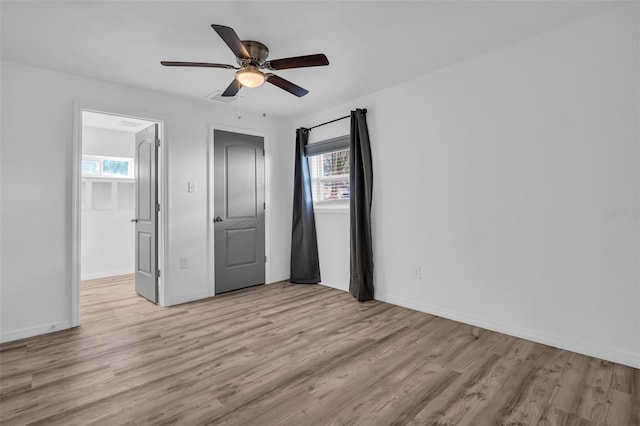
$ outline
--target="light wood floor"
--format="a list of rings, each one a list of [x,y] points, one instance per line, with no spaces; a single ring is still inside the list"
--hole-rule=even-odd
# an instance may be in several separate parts
[[[322,425],[326,424],[393,425],[640,425],[640,370],[526,341],[380,302],[357,303],[349,294],[320,286],[283,283],[252,288],[201,301],[168,308],[157,307],[134,295],[131,276],[83,282],[82,327],[0,345],[0,421],[3,425],[146,424]]]

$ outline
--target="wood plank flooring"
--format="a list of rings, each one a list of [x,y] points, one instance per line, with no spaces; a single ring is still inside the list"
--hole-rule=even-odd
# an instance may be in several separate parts
[[[135,295],[131,276],[83,282],[82,327],[0,345],[0,422],[4,425],[161,425],[165,424],[202,425],[610,425],[621,426],[640,425],[640,370],[515,338],[381,302],[357,303],[349,294],[321,286],[284,283],[256,287],[170,308],[158,307]]]

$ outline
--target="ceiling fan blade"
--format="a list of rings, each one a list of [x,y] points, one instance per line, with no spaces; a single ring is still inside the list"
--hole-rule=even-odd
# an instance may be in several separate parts
[[[234,69],[238,68],[227,64],[208,63],[198,62],[190,62],[168,61],[161,61],[161,64],[165,66],[173,66],[196,67],[206,67],[217,68]]]
[[[251,58],[246,48],[236,33],[232,28],[225,26],[213,24],[212,23],[212,27],[229,47],[235,55],[237,57],[244,59],[251,59]]]
[[[230,85],[229,85],[221,95],[223,97],[232,97],[236,95],[242,86],[240,82],[236,79],[234,78]]]
[[[309,93],[308,90],[296,85],[293,83],[287,80],[270,73],[265,75],[268,82],[298,97],[302,97]]]
[[[324,66],[329,65],[329,62],[327,58],[324,54],[313,54],[315,55],[310,55],[286,58],[269,61],[267,67],[275,70],[279,70],[293,68]]]

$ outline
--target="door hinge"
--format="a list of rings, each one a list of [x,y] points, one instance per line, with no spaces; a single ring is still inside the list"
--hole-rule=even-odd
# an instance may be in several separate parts
[[[263,147],[263,151],[262,149],[263,156],[265,156],[265,150]]]
[[[264,258],[266,264],[267,262],[267,257],[265,254],[265,260]]]
[[[160,145],[160,141],[161,143],[160,139],[156,139],[155,144],[156,147],[159,147]]]
[[[266,210],[266,202],[264,202],[263,205],[263,209]]]
[[[160,270],[157,270],[157,277],[160,277],[161,273]]]
[[[156,212],[159,212],[160,210],[160,204],[156,204]]]

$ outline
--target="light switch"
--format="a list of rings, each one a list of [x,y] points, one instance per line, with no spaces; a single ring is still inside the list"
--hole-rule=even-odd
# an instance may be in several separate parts
[[[413,273],[414,279],[421,279],[421,266],[414,266],[413,269]]]
[[[197,191],[197,183],[195,182],[188,182],[188,192],[191,193],[196,193]]]

